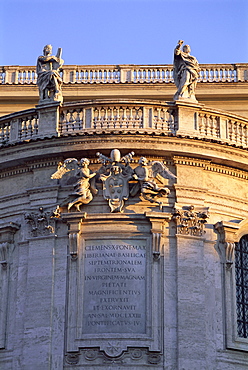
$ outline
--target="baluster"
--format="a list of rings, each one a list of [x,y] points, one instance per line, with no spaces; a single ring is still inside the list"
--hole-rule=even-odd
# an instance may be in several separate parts
[[[73,110],[70,110],[69,112],[70,116],[68,125],[69,131],[70,129],[73,130],[74,128],[74,121]]]
[[[114,118],[114,108],[112,107],[108,108],[110,109],[110,120],[111,126],[116,127],[115,121]]]
[[[24,118],[23,123],[23,127],[22,132],[25,139],[27,136],[28,131],[27,127],[27,123],[28,119],[26,118]]]
[[[233,72],[231,70],[227,68],[227,81],[230,82],[232,81],[231,75],[232,76],[231,72]]]
[[[158,109],[155,107],[153,110],[153,115],[152,128],[157,129],[158,117]]]
[[[98,122],[99,112],[98,108],[94,108],[93,113],[93,118],[94,116],[93,121],[93,128],[96,129],[98,128]]]
[[[103,106],[100,111],[100,127],[104,129],[108,128],[108,126],[105,121],[105,111]]]
[[[222,74],[220,81],[222,82],[226,82],[227,81],[226,68],[223,67],[221,70]]]
[[[101,83],[105,83],[104,70],[105,69],[101,69],[101,77],[100,81]]]
[[[203,77],[203,82],[207,82],[209,77],[209,69],[206,68],[203,72],[204,72]]]
[[[113,123],[111,121],[111,111],[109,107],[106,107],[105,110],[105,120],[108,127],[108,128],[113,129],[114,127]]]
[[[167,124],[167,131],[170,133],[174,134],[176,130],[175,125],[174,127],[173,110],[169,109],[166,110]]]
[[[116,112],[115,117],[115,126],[121,127],[120,114],[120,108],[116,107],[115,110],[115,114]]]
[[[138,118],[139,116],[138,126],[139,128],[143,128],[143,108],[140,107],[138,110]]]
[[[75,130],[80,130],[82,128],[80,116],[80,109],[81,108],[77,109],[76,110],[75,114],[76,112],[75,125]]]
[[[76,70],[72,70],[71,73],[71,82],[74,83],[76,82]]]
[[[137,107],[134,107],[134,111],[133,120],[131,128],[136,128],[138,125],[139,120],[138,109]]]
[[[157,129],[160,130],[161,130],[161,108],[157,108]]]
[[[2,125],[1,128],[0,137],[0,139],[1,145],[4,141],[4,125]]]
[[[233,141],[234,129],[234,121],[230,120],[228,122],[228,132],[229,140],[232,141]]]
[[[113,81],[113,74],[111,70],[109,68],[108,73],[109,77],[109,81],[107,82],[112,83]]]
[[[248,147],[248,125],[246,124],[244,124],[243,137],[243,141],[244,145]]]
[[[125,125],[123,125],[124,128],[128,128],[129,127],[130,119],[130,109],[131,108],[127,107],[126,112],[126,118]]]
[[[83,78],[83,72],[81,69],[77,71],[77,77],[76,75],[77,83],[82,83],[80,84],[84,83]]]
[[[159,82],[162,83],[163,83],[164,79],[165,81],[164,76],[164,70],[161,68],[160,67],[158,71],[159,75]]]
[[[101,128],[99,129],[103,128],[102,118],[101,113],[101,109],[100,107],[96,110],[98,110],[97,123],[97,128]]]
[[[238,122],[238,141],[241,146],[243,143],[243,124],[240,122]]]
[[[129,119],[127,128],[128,128],[132,127],[133,121],[133,108],[131,107],[129,111]]]
[[[123,114],[121,126],[124,127],[128,126],[126,125],[127,119],[127,109],[129,109],[124,107],[123,110]]]
[[[35,136],[36,135],[38,134],[38,119],[36,115],[34,118],[33,132]]]
[[[66,131],[67,121],[66,117],[66,113],[64,110],[61,114],[60,119],[60,127],[61,133],[64,133]]]
[[[24,83],[28,84],[29,82],[29,71],[28,70],[24,72]]]
[[[32,80],[33,84],[36,84],[37,82],[37,75],[35,71],[33,71],[32,74]]]
[[[199,124],[198,128],[199,126],[199,132],[201,136],[204,132],[204,115],[203,113],[199,113],[198,118],[199,116]]]
[[[86,70],[80,70],[80,81],[85,84],[86,82],[87,84],[87,81]]]
[[[33,117],[32,116],[28,118],[27,132],[27,136],[31,137],[33,133],[32,121]]]

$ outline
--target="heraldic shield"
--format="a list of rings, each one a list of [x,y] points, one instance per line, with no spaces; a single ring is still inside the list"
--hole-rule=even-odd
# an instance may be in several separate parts
[[[127,200],[129,196],[129,186],[128,182],[132,176],[129,174],[124,175],[121,171],[121,166],[113,166],[111,170],[111,174],[109,176],[101,175],[101,179],[103,183],[103,194],[104,198],[108,200],[111,212],[121,212],[124,205],[124,200]]]

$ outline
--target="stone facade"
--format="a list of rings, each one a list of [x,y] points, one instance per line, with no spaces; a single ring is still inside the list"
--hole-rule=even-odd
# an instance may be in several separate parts
[[[248,339],[237,336],[235,292],[235,243],[248,233],[248,120],[225,105],[226,111],[204,106],[197,95],[199,103],[172,101],[173,92],[169,101],[136,99],[130,97],[115,98],[105,97],[106,86],[101,100],[74,102],[49,102],[23,112],[16,112],[0,118],[1,131],[0,250],[0,368],[6,370],[86,369],[93,370],[123,369],[214,370],[242,370],[248,367]],[[210,97],[214,86],[209,82],[205,88]],[[109,94],[118,87],[118,83],[108,86]],[[232,82],[240,87],[240,94],[246,82]],[[220,88],[230,90],[232,86],[223,82]],[[127,68],[121,78],[131,78]],[[70,96],[70,85],[62,91]],[[10,86],[3,84],[0,88],[9,91]],[[148,84],[141,87],[149,93]],[[79,89],[83,95],[84,85],[80,85]],[[73,84],[70,100],[75,92]],[[165,85],[163,94],[169,94]]]

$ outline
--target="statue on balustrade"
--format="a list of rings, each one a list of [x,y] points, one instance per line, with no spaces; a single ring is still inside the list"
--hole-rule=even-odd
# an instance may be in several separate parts
[[[173,76],[175,84],[177,88],[177,92],[174,96],[174,100],[186,99],[190,99],[194,101],[197,101],[195,97],[195,92],[199,71],[199,66],[198,62],[196,58],[190,55],[191,50],[189,45],[184,45],[181,51],[181,47],[184,41],[179,40],[177,45],[174,51],[174,63]]]
[[[43,56],[39,56],[37,62],[37,69],[36,67],[37,75],[37,84],[39,89],[40,103],[44,102],[53,101],[62,101],[62,91],[61,93],[62,79],[60,73],[61,68],[64,62],[61,58],[62,50],[61,48],[58,48],[57,55],[55,56],[52,55],[52,45],[46,45],[43,50]]]

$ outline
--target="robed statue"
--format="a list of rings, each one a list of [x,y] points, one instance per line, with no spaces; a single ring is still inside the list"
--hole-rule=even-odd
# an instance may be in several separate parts
[[[61,68],[64,62],[61,58],[62,50],[63,49],[59,48],[58,49],[56,56],[52,55],[52,45],[46,45],[43,50],[43,56],[39,56],[37,62],[37,83],[39,90],[40,102],[46,101],[62,101],[62,91],[61,93],[62,79],[60,73]]]
[[[195,91],[199,72],[199,65],[197,59],[193,56],[189,55],[191,50],[189,45],[184,45],[181,51],[181,47],[184,41],[179,40],[177,45],[174,51],[174,63],[173,76],[175,84],[177,88],[177,92],[174,96],[174,100],[185,99],[190,99],[196,101],[195,95]]]

